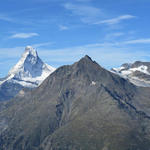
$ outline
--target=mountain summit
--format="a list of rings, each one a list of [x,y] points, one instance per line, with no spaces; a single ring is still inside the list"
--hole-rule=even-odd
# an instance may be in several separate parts
[[[40,85],[44,79],[50,75],[50,74],[56,69],[44,63],[39,57],[36,50],[30,46],[27,46],[25,49],[24,53],[23,53],[21,58],[15,66],[9,71],[8,75],[4,80],[0,81],[0,100],[7,99],[6,100],[11,98],[17,94],[22,88],[34,88]]]
[[[15,80],[18,84],[18,82],[22,85],[26,87],[35,87],[41,84],[41,82],[55,70],[56,69],[44,63],[39,57],[35,49],[34,50],[31,46],[27,46],[25,49],[25,51],[22,56],[18,63],[10,70],[8,76],[13,76],[13,80]]]
[[[117,68],[113,68],[112,71],[127,79],[129,79],[129,81],[138,86],[146,87],[150,87],[150,62],[145,62],[137,61],[133,63],[126,63],[121,66],[122,67]]]
[[[13,102],[9,102],[5,110],[0,112],[0,144],[1,150],[148,150],[150,147],[150,103],[149,99],[150,95],[149,88],[143,88],[135,86],[123,78],[107,70],[100,66],[88,56],[86,56],[72,65],[62,66],[55,71],[37,88],[31,92],[27,92],[25,96],[21,98],[15,98]]]

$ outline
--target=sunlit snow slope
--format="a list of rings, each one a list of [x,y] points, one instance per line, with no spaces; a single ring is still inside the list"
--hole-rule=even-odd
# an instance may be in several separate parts
[[[21,58],[17,64],[9,71],[8,75],[5,79],[0,81],[0,100],[4,98],[1,97],[8,97],[7,100],[10,97],[12,97],[18,93],[23,87],[26,88],[34,88],[40,85],[44,79],[45,79],[56,69],[44,63],[39,57],[35,49],[30,46],[27,46]]]
[[[136,61],[135,63],[131,64],[127,64],[127,63],[122,65],[120,68],[113,68],[112,70],[113,72],[118,74],[123,77],[129,79],[129,81],[138,86],[146,87],[150,87],[150,62],[146,62]]]

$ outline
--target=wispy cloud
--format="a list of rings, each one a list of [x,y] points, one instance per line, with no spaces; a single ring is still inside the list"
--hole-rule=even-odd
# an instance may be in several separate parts
[[[13,34],[13,35],[9,37],[12,38],[20,38],[24,39],[33,37],[38,36],[40,35],[37,33],[15,33],[17,34]]]
[[[109,33],[105,35],[105,40],[110,40],[115,39],[119,37],[124,36],[126,34],[123,32],[112,32],[114,33]]]
[[[100,24],[112,25],[121,23],[122,21],[132,19],[137,17],[129,14],[121,15],[117,17],[109,19],[105,19],[104,21],[104,18],[108,17],[108,13],[107,16],[103,9],[97,8],[95,7],[90,5],[90,6],[86,4],[80,3],[81,4],[67,3],[64,5],[64,8],[72,12],[73,15],[79,16],[81,21],[84,23],[99,25]]]
[[[119,37],[125,34],[122,32],[118,32],[110,34],[110,35],[114,37]]]
[[[32,19],[32,21],[19,16],[21,13],[22,12],[26,10],[16,10],[16,12],[11,13],[11,16],[10,14],[6,14],[0,13],[0,21],[13,23],[13,24],[28,25],[32,25],[34,21]]]
[[[16,58],[20,56],[21,56],[22,51],[23,53],[24,47],[14,47],[12,48],[0,48],[0,59],[4,58],[6,60],[10,58],[12,58],[10,59]]]
[[[37,48],[42,47],[49,46],[54,44],[54,42],[47,42],[43,43],[33,44],[32,47]]]
[[[74,62],[78,60],[82,57],[87,54],[88,55],[98,62],[101,65],[108,68],[114,67],[126,62],[133,62],[137,60],[147,61],[146,60],[146,58],[150,58],[150,52],[148,51],[141,51],[141,48],[140,50],[135,48],[132,52],[131,49],[131,47],[127,46],[122,46],[121,44],[109,43],[97,43],[93,44],[85,45],[80,46],[70,47],[62,49],[43,49],[39,50],[39,55],[48,63],[52,65],[53,64],[57,65],[56,66],[68,64],[72,64]]]
[[[146,38],[148,39],[138,39],[126,41],[125,40],[124,44],[150,44],[150,38]]]
[[[44,45],[50,44],[49,42],[47,43],[34,44],[35,48],[40,47],[38,50],[39,55],[43,60],[45,62],[53,66],[58,67],[62,65],[68,64],[72,64],[73,62],[77,61],[82,57],[87,54],[95,60],[101,65],[108,68],[119,66],[121,64],[125,62],[132,62],[137,60],[148,61],[146,60],[150,58],[150,52],[145,50],[145,48],[142,50],[137,47],[134,48],[129,45],[123,45],[124,41],[123,41],[119,43],[96,43],[85,45],[71,47],[59,49],[44,48]],[[0,59],[4,59],[5,57],[5,60],[11,59],[11,60],[15,59],[15,62],[10,64],[4,64],[11,67],[15,64],[17,59],[19,59],[20,56],[24,49],[24,47],[17,47],[15,48],[0,48]]]
[[[67,2],[64,6],[65,8],[72,11],[72,13],[76,14],[77,15],[86,16],[84,17],[89,16],[95,16],[99,15],[100,12],[101,14],[101,10],[95,7],[83,5],[68,3]]]
[[[68,27],[63,25],[59,25],[59,30],[63,31],[64,30],[68,30],[70,28]]]
[[[131,15],[124,15],[114,18],[105,20],[99,21],[93,24],[105,24],[110,25],[117,24],[124,20],[127,20],[135,18],[135,16]]]
[[[4,14],[0,14],[0,20],[9,22],[13,22],[13,19],[10,17]]]
[[[71,11],[73,15],[75,15],[79,16],[82,22],[86,23],[90,23],[92,22],[99,17],[103,15],[103,11],[102,13],[101,9],[91,6],[87,5],[77,4],[70,3],[66,3],[64,6],[64,8]]]

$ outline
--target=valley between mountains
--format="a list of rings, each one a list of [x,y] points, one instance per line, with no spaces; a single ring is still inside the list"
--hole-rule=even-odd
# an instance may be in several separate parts
[[[3,99],[0,106],[0,150],[150,150],[150,88],[148,84],[149,82],[149,64],[142,62],[130,65],[125,65],[120,69],[113,69],[109,71],[102,67],[90,57],[86,55],[77,62],[71,65],[66,65],[55,69],[43,63],[36,53],[31,47],[27,47],[23,56],[20,63],[10,71],[8,77],[1,81],[1,91],[2,89],[2,85],[8,83],[15,87],[17,82],[16,92],[7,99]],[[141,84],[131,82],[131,77],[136,76]],[[23,86],[30,84],[35,85],[36,82],[36,86],[29,88],[29,86]],[[43,74],[42,78],[38,77]],[[37,66],[35,70],[33,66]],[[18,84],[22,86],[18,88]],[[11,90],[11,86],[7,89]],[[144,84],[147,80],[148,82]]]

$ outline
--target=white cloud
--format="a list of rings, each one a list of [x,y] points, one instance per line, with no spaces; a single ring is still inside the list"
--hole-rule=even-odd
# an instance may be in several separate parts
[[[115,18],[104,20],[94,23],[95,24],[104,24],[111,25],[120,23],[121,21],[135,18],[135,16],[129,15],[123,15]]]
[[[13,19],[7,16],[8,15],[0,14],[0,20],[9,22],[13,22]]]
[[[59,25],[59,30],[63,31],[64,30],[68,30],[70,28],[68,27],[63,25]]]
[[[66,9],[71,10],[74,14],[84,16],[97,16],[100,12],[101,14],[101,10],[95,7],[83,5],[79,5],[78,3],[78,5],[76,4],[66,3],[64,6]]]
[[[117,38],[125,35],[125,33],[121,32],[113,32],[115,33],[110,33],[106,34],[105,39],[105,40],[109,40],[116,39]]]
[[[120,43],[94,43],[96,44],[91,44],[80,46],[64,48],[65,49],[43,49],[39,50],[39,56],[40,56],[51,65],[54,64],[62,65],[71,64],[76,61],[77,61],[82,57],[87,54],[88,55],[93,59],[95,60],[101,65],[108,68],[118,66],[126,62],[133,62],[137,60],[146,61],[145,57],[146,58],[150,57],[150,52],[148,51],[143,50],[129,47],[130,46],[125,46]]]
[[[45,45],[51,44],[49,42],[45,43],[34,44],[35,48],[40,47],[38,50],[39,55],[45,63],[46,62],[55,67],[61,66],[62,65],[71,64],[76,61],[77,61],[82,57],[87,54],[88,55],[93,59],[95,60],[101,65],[108,68],[112,67],[116,67],[126,62],[133,62],[137,60],[145,61],[149,61],[147,60],[150,59],[150,51],[146,50],[144,46],[143,50],[140,46],[140,48],[136,47],[130,47],[130,44],[143,43],[143,44],[148,43],[150,43],[150,39],[144,39],[142,40],[132,40],[132,42],[127,41],[123,41],[119,43],[96,43],[85,45],[71,47],[59,49],[44,48],[44,44]],[[20,57],[24,49],[24,47],[18,47],[14,48],[0,48],[0,59],[11,60],[14,62],[10,64],[4,64],[12,67]],[[2,66],[1,63],[0,66]]]
[[[40,36],[39,35],[38,33],[15,33],[17,34],[13,34],[13,35],[9,37],[12,38],[20,38],[24,39],[29,38],[36,36]]]
[[[46,46],[53,45],[55,43],[53,42],[47,42],[43,43],[33,44],[32,47],[37,48]]]
[[[122,32],[115,32],[117,33],[112,33],[111,36],[118,37],[119,37],[125,34]]]
[[[129,14],[122,15],[115,18],[108,19],[104,20],[104,16],[105,17],[107,16],[105,12],[103,11],[105,10],[100,9],[90,5],[90,6],[86,4],[86,5],[82,3],[83,4],[79,3],[81,4],[66,3],[64,6],[64,8],[71,11],[73,15],[79,16],[81,21],[84,23],[93,24],[98,24],[96,25],[101,24],[112,25],[117,24],[124,20],[127,20],[132,19],[137,17]],[[85,0],[78,0],[81,1],[87,1]]]
[[[85,23],[91,23],[96,20],[103,15],[103,12],[98,8],[91,6],[87,5],[75,4],[70,3],[66,3],[64,6],[64,8],[71,11],[73,15],[75,15],[79,16],[82,22]]]
[[[10,58],[18,58],[16,57],[21,56],[22,51],[23,53],[24,48],[22,47],[16,47],[12,48],[0,48],[0,59],[5,58],[5,60],[9,59]]]
[[[150,44],[150,38],[146,38],[148,39],[139,39],[126,41],[125,40],[124,44]]]

